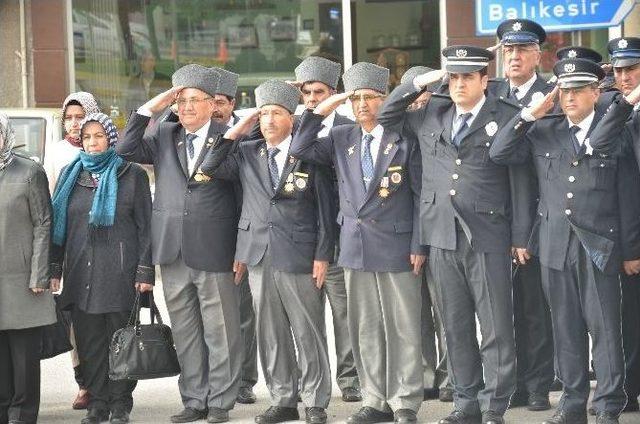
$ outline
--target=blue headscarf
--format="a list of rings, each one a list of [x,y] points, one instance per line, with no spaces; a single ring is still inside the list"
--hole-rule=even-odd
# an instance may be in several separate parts
[[[116,153],[113,146],[117,141],[117,129],[109,117],[101,113],[94,113],[86,117],[81,124],[81,135],[86,124],[90,122],[97,122],[101,124],[109,141],[109,148],[104,152],[97,154],[91,154],[81,151],[78,157],[68,165],[60,177],[54,193],[52,202],[54,215],[53,230],[53,243],[62,246],[66,238],[67,212],[69,199],[80,173],[83,169],[93,174],[99,174],[99,182],[94,196],[91,210],[89,214],[89,224],[95,226],[113,226],[115,217],[118,186],[117,174],[118,169],[124,161]]]

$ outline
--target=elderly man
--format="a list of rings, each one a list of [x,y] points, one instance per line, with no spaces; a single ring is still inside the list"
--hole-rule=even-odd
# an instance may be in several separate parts
[[[201,167],[203,173],[214,179],[240,181],[243,186],[243,204],[235,260],[249,267],[249,282],[254,295],[259,351],[266,382],[272,398],[272,406],[254,419],[258,423],[275,423],[298,419],[297,398],[299,391],[304,402],[307,423],[326,423],[326,411],[331,395],[331,379],[324,324],[324,299],[321,291],[329,262],[333,257],[334,245],[333,231],[335,218],[332,212],[332,187],[327,171],[289,156],[295,110],[299,97],[298,90],[285,82],[273,80],[264,83],[255,89],[258,109],[257,113],[242,120],[225,134],[224,150],[212,151]],[[257,115],[264,138],[239,143],[230,156],[233,141],[249,132]],[[298,349],[298,361],[294,345],[294,338]]]
[[[115,146],[118,154],[130,161],[154,165],[156,185],[152,223],[152,260],[161,267],[164,294],[172,324],[173,334],[182,371],[178,382],[185,410],[171,417],[171,422],[190,422],[207,417],[208,422],[227,422],[237,396],[241,378],[242,344],[240,329],[239,288],[234,284],[233,265],[238,217],[238,207],[233,184],[220,180],[211,180],[199,172],[199,166],[209,150],[217,148],[215,142],[228,128],[212,119],[214,97],[218,92],[219,74],[213,70],[194,64],[179,68],[172,77],[173,88],[153,98],[139,108],[130,118],[122,141]],[[145,129],[151,115],[176,102],[179,122],[161,122],[152,134],[144,135]]]
[[[378,123],[376,115],[384,100],[389,74],[388,69],[369,63],[361,62],[352,66],[343,76],[346,93],[333,95],[302,116],[299,129],[292,143],[290,154],[316,163],[334,166],[338,179],[340,206],[338,221],[341,226],[339,265],[345,269],[349,328],[354,356],[363,394],[363,407],[348,418],[348,423],[361,424],[391,421],[414,422],[423,398],[420,325],[421,295],[419,276],[425,259],[424,250],[419,244],[417,226],[412,225],[417,216],[419,186],[414,179],[415,150],[412,142],[402,139],[398,132],[385,129]],[[323,120],[348,98],[351,102],[358,124],[342,125],[331,129],[326,137],[317,138]]]

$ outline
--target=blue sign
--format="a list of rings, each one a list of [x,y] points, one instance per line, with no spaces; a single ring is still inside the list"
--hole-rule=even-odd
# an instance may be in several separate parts
[[[536,22],[544,27],[547,32],[560,31],[568,31],[610,27],[619,25],[633,8],[636,2],[632,0],[476,0],[476,35],[495,35],[498,25],[503,21],[509,19],[528,19]]]

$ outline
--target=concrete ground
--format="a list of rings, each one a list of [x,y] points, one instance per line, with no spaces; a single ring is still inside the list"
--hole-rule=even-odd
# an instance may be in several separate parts
[[[87,411],[72,411],[71,405],[77,391],[69,354],[65,354],[42,362],[42,384],[39,423],[56,424],[79,423]],[[131,416],[132,422],[153,424],[169,422],[169,416],[180,411],[182,407],[177,386],[177,377],[163,379],[140,381],[134,393],[134,406]],[[252,405],[237,405],[230,413],[231,423],[254,423],[254,416],[265,410],[269,405],[268,393],[262,375],[255,389],[259,401]],[[349,415],[359,408],[359,403],[345,403],[341,400],[339,390],[334,381],[333,398],[327,412],[331,423],[343,423]],[[436,400],[424,402],[419,413],[419,423],[433,423],[450,412],[452,407],[452,403],[442,403]],[[523,407],[508,411],[505,417],[508,423],[540,423],[545,419],[552,415],[552,411],[530,412]],[[335,370],[335,360],[332,321],[330,317],[330,309],[327,305],[327,333],[332,370]],[[620,421],[624,424],[640,424],[640,413],[623,414]],[[159,304],[164,319],[168,322],[168,315],[161,294],[161,284],[158,284],[156,300]],[[557,404],[560,393],[555,391],[552,395],[553,407]],[[298,409],[304,421],[304,408],[301,404]],[[595,419],[591,416],[590,423],[595,423]]]

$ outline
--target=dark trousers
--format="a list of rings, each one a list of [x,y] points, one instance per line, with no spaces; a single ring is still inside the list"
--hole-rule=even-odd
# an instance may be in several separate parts
[[[245,274],[240,285],[240,323],[243,349],[242,376],[241,387],[251,388],[256,384],[258,379],[257,358],[256,321],[255,312],[253,306],[253,299],[248,279],[248,273]]]
[[[0,330],[0,423],[4,424],[9,420],[20,420],[30,424],[37,422],[40,400],[40,361],[41,327],[14,330]]]
[[[113,334],[116,330],[126,326],[130,312],[117,312],[98,314],[88,314],[76,308],[72,312],[72,317],[80,363],[85,381],[85,385],[91,396],[88,408],[109,411],[120,409],[130,412],[133,405],[132,393],[137,383],[136,381],[122,380],[116,381],[110,380],[108,375],[109,367],[108,361],[109,345]]]
[[[565,388],[558,406],[559,410],[567,412],[584,413],[590,391],[589,378],[589,352],[588,333],[592,339],[592,347],[597,383],[592,402],[593,407],[599,412],[606,411],[618,416],[627,401],[624,389],[624,359],[622,347],[621,314],[621,290],[618,275],[604,274],[595,266],[576,236],[572,232],[569,244],[564,270],[561,271],[541,266],[543,286],[551,311],[556,359],[556,373]]]
[[[630,276],[622,275],[622,331],[626,373],[625,386],[625,390],[630,400],[637,399],[640,394],[640,275]]]
[[[551,318],[548,304],[546,300],[542,286],[539,261],[534,256],[528,264],[519,266],[513,280],[513,293],[517,372],[517,392],[547,394],[554,379],[554,357]]]

